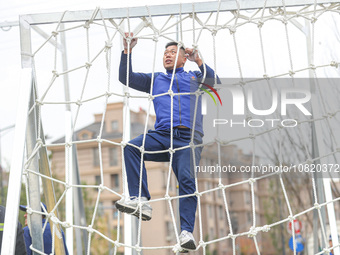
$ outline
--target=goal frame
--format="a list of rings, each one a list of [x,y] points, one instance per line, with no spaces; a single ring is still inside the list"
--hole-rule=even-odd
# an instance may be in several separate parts
[[[34,135],[26,130],[30,127],[36,128],[37,119],[29,120],[28,115],[31,94],[33,96],[34,79],[32,73],[32,53],[31,32],[33,30],[46,39],[50,37],[45,32],[36,26],[46,24],[59,23],[63,13],[58,12],[52,13],[21,15],[19,19],[21,54],[21,62],[22,70],[19,99],[20,105],[18,109],[15,131],[14,150],[10,171],[9,188],[7,198],[6,215],[4,229],[2,252],[4,254],[14,254],[15,249],[16,231],[16,227],[18,220],[18,209],[20,200],[21,178],[23,173],[25,150],[29,140],[35,139]],[[227,11],[257,9],[263,8],[263,1],[257,0],[244,0],[234,1],[227,0],[223,1],[216,1],[195,3],[195,13],[220,12]],[[101,9],[102,19],[108,19],[123,18],[128,16],[131,18],[138,17],[149,16],[148,9],[144,6],[137,7]],[[193,12],[193,3],[184,3],[182,4],[176,4],[148,6],[150,13],[154,16],[175,15],[179,15],[179,5],[181,14],[188,14]],[[82,11],[71,11],[64,13],[62,23],[71,22],[86,22],[93,14],[93,10],[86,10]],[[285,6],[288,7],[306,5],[315,5],[314,0],[285,0]],[[56,46],[63,53],[63,66],[67,65],[67,59],[65,46],[57,42],[52,38],[48,41]],[[282,7],[282,0],[267,0],[265,8]],[[317,151],[323,152],[323,141],[316,136]],[[316,4],[322,4],[339,3],[339,1],[331,0],[318,0]],[[330,186],[326,185],[325,190],[327,201],[329,198]],[[125,231],[126,236],[131,235],[130,231]],[[69,126],[72,126],[72,121],[69,117]],[[34,210],[40,210],[40,207],[35,206]],[[63,83],[67,84],[67,78],[65,78]],[[72,157],[72,152],[69,152],[69,157]],[[40,197],[38,197],[39,203],[34,203],[40,205]],[[335,249],[335,254],[339,254],[337,249]],[[317,134],[319,128],[315,126]],[[93,21],[100,18],[94,17]],[[72,251],[74,247],[69,247]],[[334,230],[331,231],[333,236]]]

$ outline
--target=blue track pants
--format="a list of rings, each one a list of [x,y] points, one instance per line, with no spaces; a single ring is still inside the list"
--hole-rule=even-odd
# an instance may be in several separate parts
[[[176,151],[173,155],[172,167],[179,183],[179,195],[183,195],[192,194],[196,191],[194,175],[194,168],[192,151],[191,147],[183,150]],[[127,178],[130,196],[139,196],[140,170],[141,158],[141,154],[140,150],[132,146],[127,145],[124,149],[124,153]],[[179,198],[179,204],[181,231],[186,230],[189,232],[193,232],[195,220],[195,214],[197,206],[197,196],[189,196],[191,197]],[[145,138],[144,151],[155,151],[166,150],[170,148],[170,130],[149,130]],[[191,130],[187,129],[173,128],[173,147],[174,149],[188,145],[191,140]],[[149,154],[145,153],[143,157],[143,161],[168,162],[170,159],[170,153],[163,153]],[[148,189],[147,176],[144,162],[143,162],[141,196],[150,199],[151,197]],[[143,134],[128,142],[139,147],[142,146],[143,138]],[[201,155],[202,147],[197,147],[195,150],[195,157],[196,165],[199,165]],[[194,144],[202,144],[202,136],[196,131],[194,138]]]

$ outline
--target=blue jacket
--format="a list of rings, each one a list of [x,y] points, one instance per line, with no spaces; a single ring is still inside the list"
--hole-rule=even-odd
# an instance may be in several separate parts
[[[26,255],[26,250],[23,233],[22,226],[20,222],[18,220],[17,228],[17,232],[15,248],[15,255]],[[3,231],[5,215],[6,208],[4,206],[0,205],[0,254],[1,252],[2,245]]]
[[[49,222],[48,221],[45,230],[43,234],[44,249],[44,253],[49,254],[53,253],[52,252],[52,239],[51,230]],[[24,237],[26,246],[27,254],[27,255],[31,255],[32,254],[32,250],[30,248],[32,241],[29,229],[27,225],[23,230],[24,230]],[[65,254],[67,255],[69,254],[66,246],[64,233],[62,230],[62,236],[65,249]],[[44,226],[46,219],[42,219],[42,222],[43,226]]]
[[[136,73],[132,71],[131,59],[131,55],[130,53],[129,70],[129,87],[143,92],[150,93],[154,96],[167,93],[170,88],[171,79],[173,70],[164,73],[160,72],[155,72],[154,77],[153,91],[151,92],[152,73]],[[181,125],[193,129],[193,123],[194,113],[196,102],[196,95],[192,94],[193,95],[175,95],[173,98],[173,127]],[[175,75],[172,87],[173,93],[193,93],[199,89],[199,80],[203,78],[204,68],[202,64],[200,67],[200,71],[193,71],[185,72],[183,68],[177,68],[175,71]],[[154,98],[153,102],[156,115],[155,130],[166,130],[171,128],[171,98],[169,94],[165,94]],[[119,81],[126,85],[127,65],[127,54],[122,53],[119,71]],[[195,131],[200,132],[203,136],[203,117],[201,111],[201,96],[198,97],[197,112],[195,124]],[[214,71],[206,64],[206,76],[208,84],[213,85]]]

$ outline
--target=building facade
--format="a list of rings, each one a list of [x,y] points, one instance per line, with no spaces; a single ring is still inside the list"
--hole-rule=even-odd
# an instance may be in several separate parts
[[[103,234],[116,241],[117,236],[117,226],[120,225],[120,235],[119,240],[123,242],[124,225],[123,220],[124,214],[118,221],[118,213],[114,205],[123,192],[122,160],[122,148],[120,144],[123,134],[123,103],[112,103],[107,105],[107,110],[104,116],[104,123],[100,138],[102,139],[99,149],[97,138],[99,135],[103,114],[95,114],[93,123],[75,132],[74,140],[80,142],[76,144],[77,150],[78,165],[81,183],[90,186],[84,190],[85,204],[87,211],[87,225],[89,225],[93,216],[94,209],[98,196],[98,186],[102,185],[106,187],[100,194],[96,219],[103,223],[98,224]],[[234,233],[248,232],[253,222],[251,188],[250,183],[245,183],[224,189],[218,189],[220,182],[218,176],[214,176],[204,173],[197,174],[198,191],[204,193],[200,196],[200,201],[196,215],[196,222],[194,235],[198,245],[201,235],[203,241],[209,242],[215,239],[227,237],[230,232],[225,203],[227,203],[231,222]],[[170,202],[164,200],[152,202],[153,212],[152,220],[148,222],[142,222],[141,229],[141,247],[170,246],[176,244],[175,227],[179,233],[178,200],[174,199]],[[167,162],[146,162],[149,188],[152,199],[165,198],[169,172],[171,172],[169,191],[169,196],[177,196],[177,186],[176,179]],[[246,155],[234,145],[220,147],[223,155],[221,164],[238,166],[252,163],[252,155]],[[65,146],[51,146],[52,172],[59,180],[64,180],[65,158]],[[260,204],[260,199],[265,199],[268,195],[264,188],[267,184],[255,182],[254,189],[256,226],[265,225],[265,219]],[[143,133],[147,114],[143,109],[138,112],[131,111],[131,138]],[[206,247],[207,253],[220,255],[232,254],[232,241],[228,239],[220,242],[211,242]],[[217,144],[206,146],[202,153],[201,166],[217,165]],[[241,237],[236,240],[238,254],[256,254],[253,240],[247,237]],[[235,183],[251,176],[232,176],[224,174],[221,179],[223,185]],[[154,250],[144,250],[143,254],[158,255],[173,254],[172,249]],[[103,254],[110,254],[114,247],[107,242],[101,249],[109,251]],[[150,116],[146,129],[152,129],[156,116]],[[267,251],[270,251],[270,241],[257,240],[260,246],[268,246]],[[201,249],[191,254],[204,254]],[[63,137],[54,143],[64,143]],[[123,246],[117,250],[123,254]],[[176,227],[173,223],[173,216],[176,222]]]

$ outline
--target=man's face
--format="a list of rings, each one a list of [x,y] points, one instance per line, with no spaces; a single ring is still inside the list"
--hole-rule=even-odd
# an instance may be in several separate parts
[[[24,214],[25,222],[25,226],[27,226],[27,213]]]
[[[174,68],[175,63],[176,59],[176,56],[178,52],[178,47],[175,45],[171,45],[173,46],[168,46],[164,52],[163,59],[163,64],[165,69],[168,70],[173,70]],[[178,68],[183,67],[186,61],[186,58],[184,54],[183,50],[179,50],[179,51],[176,68]]]

